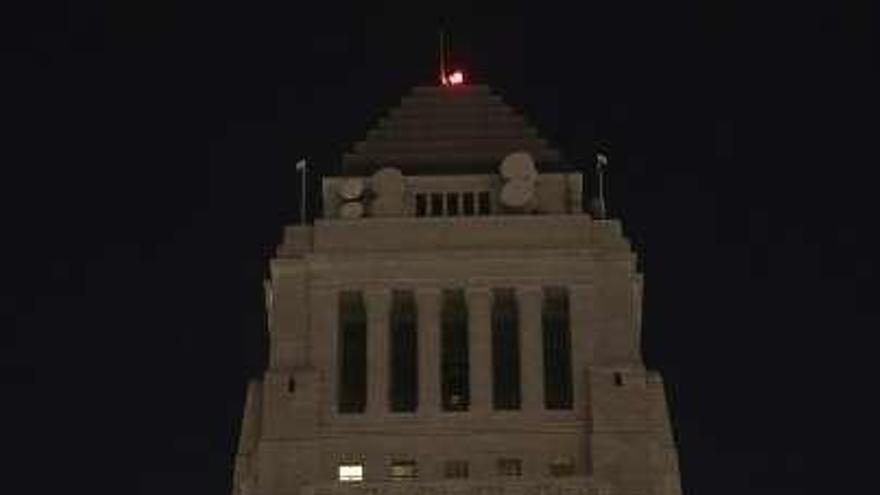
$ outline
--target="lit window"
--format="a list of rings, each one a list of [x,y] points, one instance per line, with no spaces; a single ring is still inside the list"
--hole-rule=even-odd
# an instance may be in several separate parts
[[[416,462],[413,460],[395,460],[397,461],[392,461],[389,467],[389,478],[392,480],[406,480],[418,478],[418,471]]]
[[[500,458],[497,462],[497,470],[499,475],[504,476],[522,476],[522,463],[520,459],[506,458]]]
[[[452,460],[444,462],[444,477],[448,479],[461,479],[469,477],[469,465],[467,461],[461,460]]]
[[[338,468],[338,480],[341,482],[358,482],[363,481],[363,474],[364,468],[363,464],[341,464]]]
[[[550,475],[554,477],[563,477],[572,476],[574,473],[574,460],[570,457],[560,456],[553,460],[553,461],[549,466]]]

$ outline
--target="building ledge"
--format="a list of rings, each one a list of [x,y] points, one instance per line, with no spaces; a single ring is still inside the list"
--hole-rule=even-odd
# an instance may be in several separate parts
[[[309,254],[398,252],[503,249],[597,249],[607,252],[631,252],[630,244],[622,234],[618,221],[594,220],[587,214],[569,214],[565,215],[497,215],[470,217],[424,217],[372,218],[353,220],[317,220],[313,227],[287,227],[285,237],[277,252],[279,258],[294,258]]]
[[[476,479],[457,481],[439,481],[435,482],[415,481],[337,483],[304,486],[301,495],[409,495],[413,494],[424,495],[611,495],[610,487],[590,477],[568,477],[566,478],[521,479]]]

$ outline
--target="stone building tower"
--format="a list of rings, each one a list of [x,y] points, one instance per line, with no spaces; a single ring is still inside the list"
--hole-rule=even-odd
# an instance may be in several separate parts
[[[266,292],[270,342],[269,365],[262,378],[249,384],[233,482],[234,495],[518,495],[539,494],[680,495],[677,459],[660,376],[644,368],[640,352],[641,276],[636,267],[636,257],[616,220],[594,218],[582,209],[582,175],[565,168],[563,159],[525,121],[485,86],[417,87],[343,158],[343,175],[323,179],[323,214],[313,225],[288,227],[271,263]]]

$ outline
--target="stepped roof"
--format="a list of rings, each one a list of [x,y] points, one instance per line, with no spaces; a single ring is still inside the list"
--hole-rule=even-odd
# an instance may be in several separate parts
[[[351,151],[343,156],[343,173],[347,175],[365,175],[385,166],[397,167],[405,174],[483,173],[495,170],[506,155],[516,151],[530,151],[540,171],[555,168],[561,161],[560,153],[549,145],[526,120],[485,85],[467,85],[463,86],[419,86],[402,98],[400,105],[393,109],[370,130],[365,139],[356,143]]]

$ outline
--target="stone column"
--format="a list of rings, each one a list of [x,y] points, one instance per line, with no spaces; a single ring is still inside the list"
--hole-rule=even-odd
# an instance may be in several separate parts
[[[421,288],[416,290],[416,302],[418,314],[418,335],[417,340],[419,365],[418,412],[420,416],[434,416],[439,412],[441,404],[440,371],[441,346],[440,331],[441,289],[437,288]]]
[[[524,412],[538,413],[544,410],[544,378],[542,314],[543,292],[541,287],[533,286],[521,286],[516,288],[517,304],[519,315],[521,398],[522,402],[521,407]]]
[[[594,287],[586,284],[574,284],[569,287],[569,323],[571,335],[573,402],[573,408],[577,414],[585,414],[587,405],[586,400],[586,380],[587,368],[592,360],[593,351],[595,343],[595,329],[590,324],[595,315],[591,314],[593,304],[595,300]]]
[[[310,341],[315,343],[311,348],[310,361],[321,374],[323,385],[321,410],[331,415],[337,413],[339,372],[340,364],[338,360],[339,308],[338,291],[322,288],[312,290],[308,298],[311,307],[309,313],[309,325]]]
[[[488,288],[480,287],[471,287],[466,289],[468,317],[470,393],[470,409],[475,415],[488,414],[492,406],[492,365],[491,342],[491,293]]]
[[[391,297],[390,290],[379,288],[371,288],[364,292],[367,318],[367,396],[366,415],[376,418],[382,418],[389,410],[389,345],[390,323],[390,309]]]

